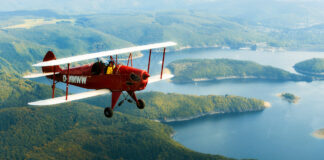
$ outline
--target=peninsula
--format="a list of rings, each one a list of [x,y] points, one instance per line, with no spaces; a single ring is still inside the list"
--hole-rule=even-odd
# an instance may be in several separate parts
[[[188,120],[196,118],[207,115],[216,114],[233,113],[246,112],[261,111],[271,106],[269,102],[253,98],[247,98],[238,96],[228,95],[221,96],[211,95],[204,96],[190,95],[185,95],[181,94],[171,93],[166,94],[161,92],[146,92],[138,95],[139,96],[146,100],[147,107],[143,110],[139,110],[131,105],[127,104],[122,105],[118,110],[120,112],[129,114],[150,119],[155,120],[166,122],[175,121],[181,121]]]
[[[173,79],[173,82],[178,83],[190,82],[205,81],[219,80],[238,79],[257,79],[277,81],[311,81],[311,78],[305,76],[294,74],[284,70],[270,66],[264,66],[250,61],[246,61],[226,59],[186,59],[182,60],[178,60],[170,63],[168,67],[175,76]]]
[[[294,69],[298,72],[305,75],[310,76],[320,77],[324,78],[324,59],[322,58],[315,58],[307,60],[298,63],[294,65]]]

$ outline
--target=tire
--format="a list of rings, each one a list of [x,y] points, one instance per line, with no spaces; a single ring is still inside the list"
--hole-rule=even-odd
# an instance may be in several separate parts
[[[111,118],[113,115],[113,110],[109,107],[107,107],[106,109],[105,107],[104,114],[107,118]]]
[[[140,99],[138,101],[137,107],[140,109],[144,109],[145,108],[145,104],[144,100]]]

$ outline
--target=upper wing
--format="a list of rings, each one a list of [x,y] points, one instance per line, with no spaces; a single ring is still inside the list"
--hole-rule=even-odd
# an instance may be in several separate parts
[[[98,90],[97,90],[86,92],[70,95],[68,95],[68,100],[66,100],[66,96],[59,97],[55,98],[48,99],[34,102],[30,102],[27,104],[32,105],[40,106],[47,105],[53,105],[63,103],[69,102],[73,101],[87,98],[97,96],[107,94],[111,92],[107,89],[100,89]]]
[[[51,66],[65,64],[79,61],[97,58],[115,55],[127,53],[135,52],[144,50],[161,48],[166,47],[174,46],[177,44],[174,42],[163,42],[165,43],[148,44],[150,45],[137,46],[128,48],[120,49],[113,50],[87,54],[64,58],[50,61],[42,62],[32,65],[34,66]]]
[[[152,83],[157,82],[163,80],[170,79],[174,77],[174,75],[170,74],[163,74],[163,78],[161,79],[160,80],[160,75],[156,75],[156,76],[149,77],[148,83]]]

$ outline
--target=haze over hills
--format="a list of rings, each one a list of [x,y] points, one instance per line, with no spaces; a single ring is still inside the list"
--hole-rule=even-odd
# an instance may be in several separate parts
[[[264,50],[273,51],[285,49],[290,50],[324,50],[324,38],[323,25],[315,25],[310,27],[297,29],[282,29],[268,28],[264,26],[256,26],[249,23],[244,23],[236,18],[222,17],[216,15],[212,15],[207,12],[177,10],[179,11],[147,12],[109,13],[104,14],[84,15],[65,15],[47,10],[41,10],[37,11],[23,11],[0,13],[0,67],[6,70],[13,69],[18,72],[31,70],[30,65],[43,58],[44,53],[51,49],[59,57],[119,48],[135,45],[145,44],[164,41],[176,41],[179,45],[174,49],[195,48],[212,47],[236,49],[245,48],[255,50]]]
[[[181,9],[199,11],[206,11],[218,16],[227,17],[232,17],[243,23],[258,24],[275,27],[279,26],[282,27],[292,27],[292,28],[305,26],[309,26],[314,24],[323,23],[323,19],[321,18],[324,14],[323,8],[324,2],[316,0],[247,0],[237,1],[215,0],[184,0],[176,1],[162,0],[154,1],[138,0],[134,1],[126,0],[95,1],[87,0],[78,0],[66,1],[60,0],[56,1],[52,0],[46,1],[37,0],[17,1],[8,1],[2,0],[0,8],[0,11],[31,10],[47,9],[54,10],[61,13],[68,14],[76,14],[103,13],[121,11],[127,12],[132,11],[146,11],[150,12],[154,11],[171,10],[176,10]]]

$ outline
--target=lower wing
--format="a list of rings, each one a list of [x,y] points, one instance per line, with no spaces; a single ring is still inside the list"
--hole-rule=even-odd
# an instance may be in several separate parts
[[[40,106],[47,105],[52,105],[64,103],[73,101],[83,99],[92,97],[107,94],[111,92],[107,89],[100,89],[98,90],[97,90],[86,92],[70,95],[68,95],[68,99],[66,101],[66,96],[65,96],[54,98],[43,100],[38,101],[34,102],[30,102],[27,104],[32,105]]]
[[[49,73],[33,73],[26,75],[23,76],[23,78],[35,78],[49,76],[54,75],[54,74],[53,72]],[[57,74],[61,73],[59,72],[54,73]]]

